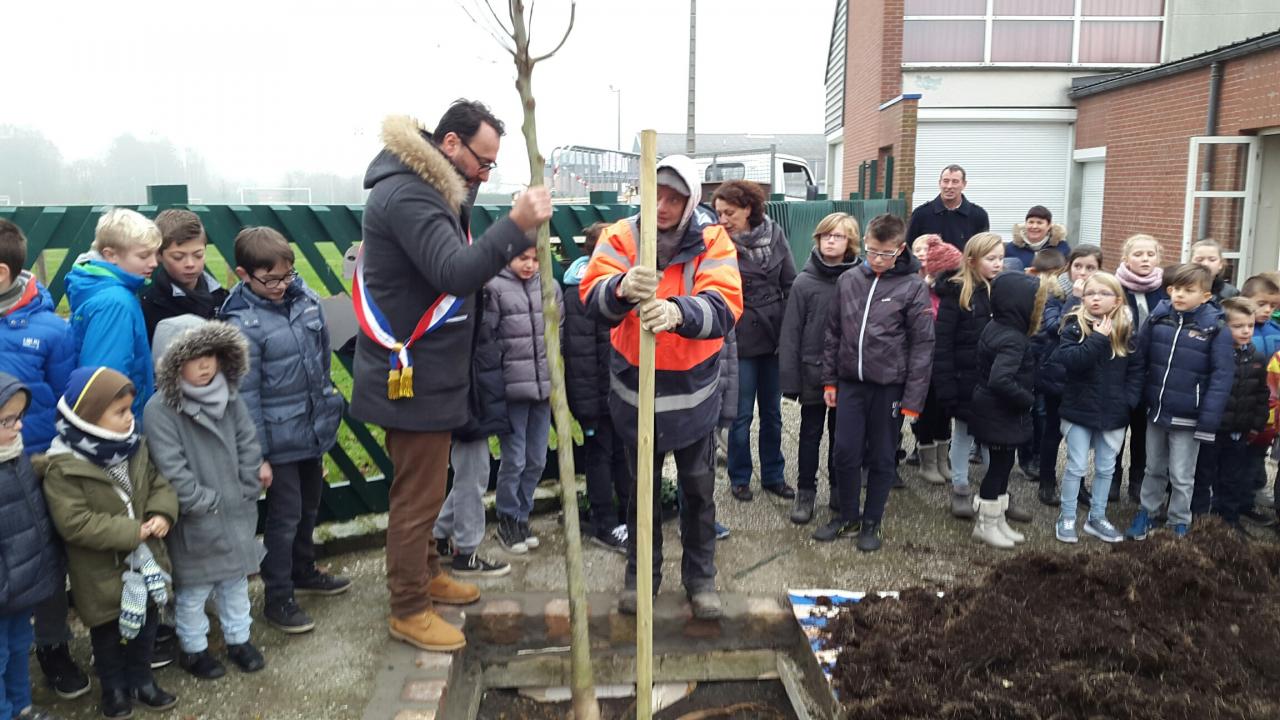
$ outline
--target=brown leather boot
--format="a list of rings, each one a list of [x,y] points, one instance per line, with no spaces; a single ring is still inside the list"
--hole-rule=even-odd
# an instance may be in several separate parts
[[[389,633],[392,637],[424,650],[430,651],[447,652],[463,648],[467,644],[462,632],[448,623],[432,610],[426,610],[421,613],[404,618],[391,617],[389,624]]]
[[[428,589],[431,600],[438,603],[454,605],[463,605],[472,603],[480,599],[480,589],[474,584],[461,582],[454,579],[445,572],[441,572],[429,582]]]

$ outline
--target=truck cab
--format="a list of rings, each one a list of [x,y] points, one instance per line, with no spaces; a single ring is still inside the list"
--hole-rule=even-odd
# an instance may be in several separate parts
[[[769,149],[756,151],[740,151],[727,153],[699,154],[692,156],[705,183],[717,183],[735,180],[746,180],[770,186],[772,193],[781,194],[789,201],[800,201],[816,198],[817,187],[807,161],[798,156],[781,154]]]

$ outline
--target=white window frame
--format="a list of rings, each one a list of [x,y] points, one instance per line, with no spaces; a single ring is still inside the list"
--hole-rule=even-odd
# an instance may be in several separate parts
[[[1145,68],[1157,64],[1162,60],[1165,53],[1167,34],[1166,16],[1082,16],[1083,0],[1074,0],[1074,11],[1072,15],[1053,16],[999,15],[994,14],[994,0],[986,0],[986,11],[984,15],[905,15],[903,21],[984,21],[984,45],[982,61],[945,62],[931,61],[902,63],[903,69],[997,67],[1024,68]],[[1071,58],[1069,62],[992,62],[991,57],[993,25],[996,20],[1005,21],[1072,21]],[[1079,61],[1079,51],[1082,23],[1087,22],[1142,22],[1161,23],[1161,45],[1158,59],[1148,63],[1083,63]],[[1165,0],[1165,10],[1167,14],[1169,0]]]
[[[1195,211],[1200,198],[1237,198],[1243,200],[1240,235],[1236,244],[1236,250],[1222,253],[1223,260],[1236,260],[1236,278],[1248,277],[1251,273],[1252,250],[1261,167],[1261,139],[1256,136],[1194,136],[1189,139],[1189,150],[1181,254],[1181,262],[1188,262],[1195,229],[1193,225]],[[1201,145],[1242,145],[1248,148],[1243,189],[1227,191],[1200,190],[1199,150]]]

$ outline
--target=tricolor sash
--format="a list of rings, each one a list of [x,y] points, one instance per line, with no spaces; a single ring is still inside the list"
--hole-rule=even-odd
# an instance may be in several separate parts
[[[353,280],[353,305],[358,324],[367,337],[389,352],[388,399],[413,398],[413,370],[410,349],[417,340],[440,327],[456,314],[463,304],[464,300],[447,293],[441,294],[426,310],[407,339],[402,342],[396,339],[389,323],[367,290],[364,276],[363,245],[358,252]]]

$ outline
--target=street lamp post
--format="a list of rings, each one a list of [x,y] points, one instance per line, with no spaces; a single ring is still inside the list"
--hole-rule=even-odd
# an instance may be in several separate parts
[[[621,122],[620,118],[621,106],[621,88],[616,88],[611,84],[608,89],[616,95],[616,149],[621,152]]]

